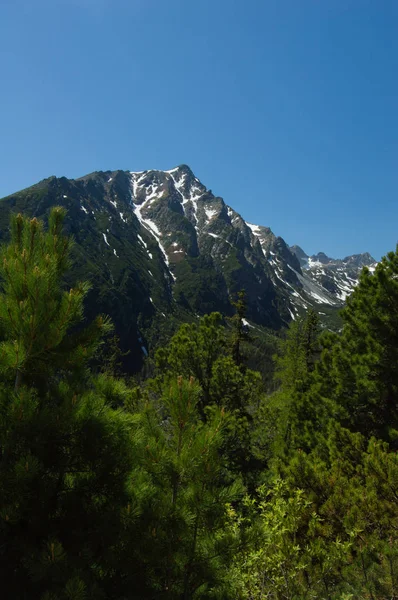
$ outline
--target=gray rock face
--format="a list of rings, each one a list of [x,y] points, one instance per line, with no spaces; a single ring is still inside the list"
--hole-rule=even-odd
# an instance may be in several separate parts
[[[321,252],[310,257],[298,246],[289,247],[281,237],[276,237],[268,226],[249,224],[232,208],[225,204],[222,198],[215,197],[194,175],[188,167],[184,165],[166,172],[152,171],[131,175],[137,215],[143,226],[150,229],[161,244],[167,240],[165,250],[171,273],[176,277],[179,264],[186,259],[201,256],[211,257],[216,270],[226,278],[227,290],[232,294],[239,286],[248,287],[254,294],[248,298],[253,318],[261,322],[263,314],[270,309],[263,304],[265,299],[270,303],[277,302],[279,315],[284,319],[293,318],[302,310],[309,306],[326,305],[337,308],[342,306],[347,296],[358,282],[359,273],[364,266],[374,269],[376,263],[368,253],[350,256],[343,259],[334,259]],[[175,222],[170,217],[170,211],[177,213],[185,224],[185,236],[176,233]],[[244,270],[231,279],[228,264],[236,259]],[[254,296],[265,281],[267,290],[266,298],[260,296],[262,302],[256,303]],[[269,281],[275,291],[274,295],[269,288]]]

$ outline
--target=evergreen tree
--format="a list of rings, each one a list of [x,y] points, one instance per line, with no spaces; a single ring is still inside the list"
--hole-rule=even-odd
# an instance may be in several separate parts
[[[304,447],[312,442],[313,434],[311,427],[306,426],[307,417],[311,424],[315,418],[316,411],[321,411],[322,405],[314,407],[312,402],[308,402],[308,391],[312,384],[315,366],[319,357],[320,343],[319,339],[320,333],[319,318],[311,308],[305,316],[291,322],[285,338],[280,344],[279,355],[275,356],[276,369],[274,378],[279,382],[280,386],[276,393],[270,396],[262,407],[263,415],[262,421],[269,421],[275,423],[274,432],[269,436],[272,447],[272,452],[279,456],[290,452],[291,448]]]
[[[397,534],[398,510],[396,494],[398,467],[396,453],[389,452],[387,444],[373,439],[367,444],[363,435],[349,431],[334,421],[330,421],[322,444],[310,452],[297,451],[291,454],[288,463],[282,465],[273,482],[261,487],[255,496],[245,498],[243,513],[230,510],[230,526],[235,535],[241,538],[240,548],[236,554],[231,576],[237,589],[237,597],[262,599],[269,598],[326,598],[336,600],[344,598],[397,598],[398,541]]]
[[[167,381],[169,377],[174,378],[181,375],[185,378],[194,377],[202,391],[202,398],[199,404],[201,409],[212,403],[232,411],[236,409],[242,411],[262,390],[261,379],[258,373],[246,369],[242,369],[242,365],[237,365],[227,341],[220,313],[212,313],[201,318],[198,324],[183,324],[172,338],[167,346],[158,350],[155,357],[160,376],[160,381]]]
[[[234,362],[239,368],[244,368],[244,357],[242,353],[242,344],[244,341],[248,341],[250,336],[244,323],[244,319],[246,315],[247,308],[246,295],[245,291],[241,290],[237,295],[237,300],[230,302],[235,308],[236,311],[234,316],[230,318],[230,320],[232,327],[231,350],[231,355]]]
[[[215,405],[228,411],[230,415],[227,428],[228,434],[224,439],[222,452],[226,454],[229,468],[235,474],[242,473],[246,484],[253,486],[263,463],[254,453],[252,441],[253,417],[260,403],[263,387],[260,375],[237,364],[232,355],[233,347],[227,343],[220,315],[212,312],[197,323],[183,325],[173,337],[168,345],[156,353],[156,360],[161,373],[160,380],[163,384],[179,375],[186,377],[194,376],[201,387],[200,399],[198,404],[203,420],[207,418],[206,407]],[[240,316],[237,322],[240,330],[243,326]],[[240,333],[240,340],[244,339]]]
[[[280,354],[276,356],[276,377],[280,382],[281,387],[283,391],[288,393],[305,391],[308,387],[310,383],[310,376],[314,369],[316,359],[319,358],[319,341],[320,327],[319,318],[313,309],[309,309],[304,317],[291,322],[285,340],[281,343]]]
[[[62,290],[62,277],[70,265],[69,259],[72,240],[62,235],[62,227],[65,211],[58,207],[50,212],[48,232],[44,232],[42,223],[35,218],[26,220],[20,213],[11,220],[11,242],[2,249],[0,257],[0,275],[2,282],[3,292],[0,297],[0,316],[1,352],[0,371],[5,379],[13,379],[16,392],[23,383],[39,385],[40,381],[48,382],[48,378],[59,370],[77,373],[79,368],[83,367],[96,350],[103,335],[110,329],[109,320],[100,316],[89,326],[78,332],[75,327],[83,320],[83,302],[89,288],[85,282],[67,291]]]
[[[110,408],[109,398],[121,397],[122,389],[108,378],[90,378],[86,363],[99,345],[101,334],[109,329],[109,321],[100,317],[86,328],[78,327],[82,319],[84,297],[88,287],[82,284],[68,291],[62,290],[62,277],[69,264],[70,240],[62,236],[63,210],[54,208],[50,215],[48,232],[44,232],[42,224],[35,219],[26,219],[19,215],[13,218],[11,243],[3,248],[0,269],[3,287],[0,303],[1,350],[0,387],[0,574],[4,596],[21,600],[79,600],[87,597],[106,598],[112,586],[113,574],[109,567],[109,555],[121,532],[120,510],[127,502],[126,480],[133,463],[128,417]]]
[[[226,567],[233,551],[230,534],[224,529],[227,503],[237,501],[243,490],[239,480],[228,479],[220,455],[220,451],[229,416],[222,410],[215,408],[211,410],[205,423],[201,420],[198,408],[200,389],[192,378],[188,381],[179,376],[164,389],[163,410],[157,411],[152,404],[148,404],[140,414],[136,413],[137,425],[136,439],[141,441],[141,480],[143,471],[147,479],[147,486],[152,486],[154,493],[152,508],[146,504],[143,514],[145,526],[138,540],[134,534],[135,524],[133,520],[133,534],[127,530],[125,558],[125,569],[130,572],[129,582],[133,585],[144,574],[147,590],[142,587],[140,598],[146,597],[191,599],[216,597],[224,589],[228,576]],[[136,484],[139,494],[142,487]],[[135,505],[141,504],[137,498]]]
[[[398,371],[396,366],[398,361],[398,319],[396,307],[398,300],[398,251],[384,257],[373,274],[366,268],[362,272],[358,286],[347,300],[347,304],[342,313],[344,325],[340,336],[329,334],[322,339],[322,359],[318,366],[314,393],[332,402],[336,407],[336,413],[343,424],[355,431],[361,431],[368,439],[373,435],[389,442],[398,448]]]
[[[157,365],[163,375],[182,376],[186,378],[194,377],[201,387],[203,394],[203,400],[202,407],[208,404],[210,400],[210,391],[213,367],[218,358],[225,354],[226,341],[220,313],[212,313],[201,318],[198,323],[183,324],[172,338],[167,346],[157,351],[155,357]]]

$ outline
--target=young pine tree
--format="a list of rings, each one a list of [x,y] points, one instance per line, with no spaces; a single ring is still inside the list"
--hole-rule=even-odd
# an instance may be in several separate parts
[[[246,484],[251,477],[250,471],[258,471],[262,466],[253,455],[251,438],[253,415],[262,393],[262,382],[259,374],[243,367],[243,363],[237,364],[233,356],[233,348],[227,344],[224,330],[219,313],[213,313],[203,317],[198,323],[182,325],[166,347],[157,351],[156,356],[157,364],[160,371],[160,380],[164,383],[181,375],[187,378],[194,377],[200,387],[198,406],[202,418],[205,422],[207,418],[206,406],[223,408],[230,413],[227,430],[229,435],[224,436],[224,449],[228,457],[229,468],[235,473],[243,473]],[[243,325],[240,316],[233,325],[241,330]],[[237,332],[241,341],[245,338]]]
[[[398,314],[397,310],[398,296],[398,251],[387,254],[378,265],[374,273],[365,268],[361,275],[359,284],[348,299],[347,304],[342,312],[343,328],[341,335],[327,336],[323,343],[322,359],[317,370],[317,385],[321,395],[328,398],[336,404],[344,415],[341,419],[344,425],[355,431],[359,431],[369,438],[373,435],[392,444],[394,448],[398,448]]]
[[[280,382],[281,388],[285,391],[291,393],[307,390],[310,382],[310,376],[314,369],[315,363],[319,353],[319,341],[320,325],[318,316],[313,309],[309,309],[306,315],[298,320],[292,321],[286,335],[286,339],[282,342],[280,355],[276,357],[276,377]]]
[[[271,396],[265,407],[266,414],[271,420],[277,423],[274,439],[274,450],[278,455],[287,452],[292,448],[298,447],[310,442],[307,438],[311,437],[311,432],[307,432],[306,423],[308,419],[311,423],[314,416],[314,407],[308,403],[308,391],[311,385],[316,362],[319,356],[319,318],[311,308],[305,316],[291,323],[285,339],[281,343],[279,355],[275,357],[276,367],[276,378],[280,385],[279,390]]]
[[[112,587],[113,573],[108,567],[110,550],[119,538],[121,508],[127,503],[126,480],[133,462],[129,428],[126,416],[109,408],[108,398],[120,393],[111,382],[89,376],[87,362],[98,346],[102,333],[109,329],[109,322],[101,317],[87,327],[81,328],[84,296],[89,286],[82,284],[70,290],[63,290],[62,277],[69,264],[70,240],[62,235],[63,210],[56,208],[51,213],[47,233],[39,221],[18,216],[13,218],[11,242],[1,250],[0,271],[3,290],[0,299],[0,511],[0,575],[3,596],[20,600],[82,600],[87,597],[107,598]]]
[[[249,334],[245,326],[244,321],[247,309],[246,294],[244,290],[241,290],[237,295],[237,299],[231,302],[236,311],[234,316],[230,320],[232,327],[231,350],[231,356],[235,364],[242,369],[244,369],[244,357],[242,353],[242,343],[249,340]]]
[[[140,413],[136,415],[137,428],[135,439],[141,441],[141,470],[134,478],[133,495],[141,493],[142,486],[138,483],[145,473],[147,489],[153,489],[152,503],[147,503],[142,518],[146,525],[138,538],[135,533],[135,525],[133,520],[133,531],[127,533],[125,550],[122,559],[125,571],[130,573],[126,582],[133,587],[142,577],[147,583],[141,589],[140,598],[149,598],[190,600],[194,598],[226,597],[221,593],[228,580],[227,566],[233,551],[232,538],[224,528],[228,503],[236,501],[243,492],[239,479],[233,480],[227,476],[220,453],[229,416],[221,409],[213,407],[205,423],[201,419],[198,408],[201,390],[192,378],[188,381],[181,376],[170,381],[163,391],[163,410],[157,411],[151,403]],[[137,497],[135,505],[141,504]]]
[[[202,409],[210,402],[210,389],[214,364],[220,356],[225,354],[226,341],[220,313],[212,313],[201,318],[198,323],[183,324],[172,338],[167,346],[158,350],[155,357],[157,366],[161,373],[161,378],[170,376],[175,377],[181,375],[186,378],[194,377],[201,387],[203,396],[201,403]]]
[[[57,207],[50,212],[48,231],[44,232],[42,223],[35,218],[26,220],[20,213],[11,220],[11,242],[2,249],[0,255],[0,274],[3,292],[0,296],[0,334],[2,340],[0,346],[0,372],[7,381],[13,380],[15,392],[24,384],[47,385],[52,375],[59,370],[76,373],[84,365],[97,348],[101,338],[110,328],[109,321],[100,316],[88,327],[77,332],[73,329],[83,320],[83,302],[89,288],[88,284],[82,283],[69,290],[62,290],[62,277],[70,265],[71,239],[62,235],[62,229],[65,213],[64,209]]]

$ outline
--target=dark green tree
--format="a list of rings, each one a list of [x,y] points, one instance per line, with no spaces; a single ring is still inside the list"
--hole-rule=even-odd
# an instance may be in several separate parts
[[[281,343],[280,354],[276,356],[276,378],[279,380],[281,388],[288,393],[305,391],[310,386],[310,376],[314,369],[316,360],[319,356],[319,343],[320,325],[319,318],[313,309],[309,309],[305,316],[291,322],[285,338]]]
[[[398,447],[398,347],[398,314],[397,310],[398,294],[398,252],[390,252],[379,264],[373,274],[366,267],[362,273],[359,284],[349,298],[342,314],[344,324],[341,335],[326,335],[322,341],[322,359],[318,365],[315,389],[319,396],[330,399],[338,408],[340,413],[339,418],[344,425],[355,431],[361,431],[368,439],[373,435]]]
[[[13,217],[11,223],[12,241],[2,249],[0,256],[0,273],[3,291],[0,297],[0,332],[2,340],[0,346],[0,371],[5,379],[14,381],[16,392],[23,383],[39,385],[41,379],[47,384],[52,374],[61,371],[77,374],[96,350],[102,337],[110,328],[109,319],[99,316],[90,326],[76,331],[76,326],[83,320],[83,302],[89,288],[88,283],[82,283],[69,290],[63,290],[61,277],[70,266],[71,239],[62,235],[62,227],[65,211],[61,208],[55,208],[50,212],[48,232],[43,232],[43,224],[35,218],[28,220],[20,214]]]
[[[202,318],[198,324],[184,324],[173,337],[168,345],[155,353],[160,375],[160,381],[164,383],[180,375],[187,377],[193,376],[201,388],[199,407],[203,420],[207,418],[206,407],[215,406],[226,409],[230,414],[227,431],[222,452],[226,455],[228,464],[233,473],[242,473],[247,484],[252,478],[251,470],[257,474],[263,463],[254,457],[252,446],[253,417],[258,406],[263,391],[261,378],[259,374],[248,369],[244,369],[242,364],[238,365],[231,354],[231,346],[227,343],[225,330],[222,324],[221,317],[217,312]]]
[[[320,348],[319,341],[320,329],[319,318],[311,308],[305,316],[291,322],[285,338],[280,343],[279,354],[275,356],[275,378],[279,383],[279,389],[267,399],[262,408],[264,413],[262,421],[274,423],[274,431],[269,437],[273,448],[272,453],[279,455],[290,452],[291,448],[302,447],[311,442],[313,436],[312,423],[316,418],[314,412],[321,409],[321,405],[315,407],[308,399],[308,391],[312,384],[316,361],[319,359]],[[309,418],[310,427],[306,426]]]
[[[226,341],[220,313],[212,313],[201,318],[198,323],[183,324],[172,338],[167,346],[157,351],[155,357],[156,363],[162,374],[171,375],[175,378],[180,375],[186,378],[194,377],[201,387],[203,395],[203,407],[210,402],[210,391],[213,369],[215,363],[219,357],[225,354]]]
[[[152,486],[154,492],[152,504],[146,504],[142,517],[145,524],[137,540],[135,522],[132,518],[132,531],[126,529],[126,544],[121,560],[126,571],[130,573],[127,586],[133,586],[142,575],[147,583],[146,592],[143,588],[139,597],[191,600],[195,598],[224,597],[222,591],[228,580],[227,566],[233,551],[230,534],[224,528],[228,503],[234,502],[242,495],[243,489],[238,479],[227,478],[220,453],[229,417],[222,409],[212,407],[204,424],[198,409],[201,391],[192,378],[188,381],[180,376],[170,382],[164,390],[161,410],[157,410],[151,402],[135,416],[137,429],[135,439],[141,441],[141,453],[140,472],[135,476],[132,497],[142,494],[143,486],[139,484],[145,473],[147,490]],[[141,506],[140,498],[136,498],[133,506]]]
[[[63,290],[62,277],[69,264],[71,240],[62,236],[63,210],[56,208],[51,213],[47,233],[39,221],[18,216],[13,218],[11,242],[1,250],[0,271],[3,290],[0,301],[1,356],[0,383],[0,574],[4,597],[34,600],[79,600],[87,597],[108,598],[112,586],[113,574],[109,567],[111,547],[118,541],[122,526],[120,512],[128,500],[126,481],[133,463],[128,416],[111,409],[110,403],[127,391],[105,376],[91,378],[87,366],[110,323],[101,316],[85,328],[81,327],[84,296],[89,286],[82,284],[68,290]]]
[[[194,377],[201,388],[201,394],[202,398],[199,405],[202,409],[211,403],[232,410],[245,410],[261,391],[261,379],[258,373],[241,368],[234,359],[231,352],[231,347],[228,343],[220,313],[212,313],[200,319],[198,323],[183,324],[172,338],[167,346],[158,350],[155,357],[161,381],[166,381],[170,377],[174,378],[180,375],[186,378]],[[245,333],[240,333],[241,340],[245,338]]]
[[[229,320],[232,326],[232,334],[230,342],[231,346],[231,355],[234,362],[239,368],[244,368],[244,356],[242,353],[242,343],[250,339],[249,333],[245,324],[244,320],[246,316],[247,309],[246,294],[244,290],[238,292],[236,300],[232,300],[231,303],[234,307],[236,312]]]

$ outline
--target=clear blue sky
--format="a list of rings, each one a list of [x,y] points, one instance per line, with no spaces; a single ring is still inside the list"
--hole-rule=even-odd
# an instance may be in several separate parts
[[[269,226],[289,243],[298,243],[309,253],[320,251],[338,257],[367,250],[377,258],[395,246],[398,238],[398,1],[378,0],[0,0],[0,197],[32,184],[50,175],[77,177],[95,170],[169,168],[187,162],[204,184],[242,214],[246,220]]]

